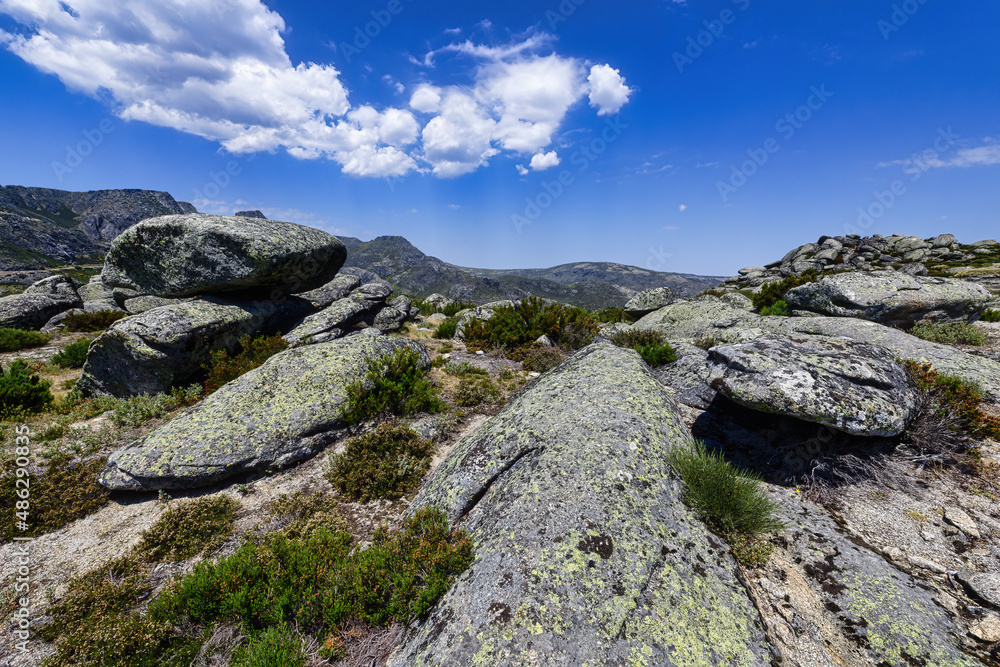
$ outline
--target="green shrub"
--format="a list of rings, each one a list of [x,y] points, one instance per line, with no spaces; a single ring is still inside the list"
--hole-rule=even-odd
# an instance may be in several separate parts
[[[40,379],[37,375],[32,373],[25,362],[18,358],[10,364],[6,371],[0,365],[0,418],[7,418],[22,414],[34,413],[44,410],[52,404],[54,398],[50,390],[51,381]]]
[[[921,390],[931,392],[940,404],[942,412],[952,412],[962,420],[964,429],[979,435],[996,438],[1000,437],[1000,419],[983,411],[981,405],[983,394],[981,387],[977,384],[952,375],[943,374],[933,370],[930,364],[922,364],[913,360],[902,360],[903,366],[907,374],[909,384]]]
[[[168,394],[144,395],[114,400],[104,404],[104,408],[113,410],[110,421],[116,426],[135,427],[140,426],[151,420],[160,418],[172,411],[195,403],[203,397],[202,387],[198,385],[192,385],[186,388],[175,388]]]
[[[115,322],[127,316],[126,312],[115,310],[107,309],[93,312],[70,313],[63,319],[62,323],[68,332],[97,332],[104,331]]]
[[[430,441],[422,438],[406,425],[396,422],[388,422],[380,425],[373,431],[347,440],[345,452],[330,457],[330,468],[326,476],[333,487],[354,501],[366,502],[379,498],[395,500],[417,487],[429,468],[434,446]]]
[[[920,324],[913,327],[909,333],[920,338],[933,342],[949,344],[961,344],[981,346],[989,343],[989,339],[985,332],[968,323],[962,322],[953,322],[937,324]]]
[[[634,322],[635,318],[627,314],[623,308],[608,307],[594,313],[593,316],[596,321],[600,323],[620,323],[618,322],[630,323]]]
[[[476,407],[487,402],[498,402],[502,397],[502,393],[488,375],[484,376],[473,376],[469,375],[461,378],[454,397],[456,407]]]
[[[487,320],[472,319],[463,329],[468,349],[499,349],[505,351],[512,359],[519,360],[525,349],[531,346],[541,335],[546,335],[555,345],[572,350],[580,349],[592,342],[598,331],[595,319],[581,309],[556,303],[546,304],[538,297],[529,297],[522,301],[519,309],[501,307],[495,310],[495,314]]]
[[[282,625],[268,628],[250,641],[248,645],[239,647],[234,653],[230,663],[230,667],[305,667],[307,658],[304,652],[301,640],[293,636],[294,630]]]
[[[552,369],[560,364],[566,359],[566,355],[562,351],[555,347],[540,345],[532,345],[521,349],[520,358],[524,370],[542,373]]]
[[[790,317],[791,315],[788,305],[784,300],[779,300],[770,306],[766,306],[760,309],[760,315],[765,316],[769,316]]]
[[[0,328],[0,352],[11,352],[34,347],[38,347],[47,344],[51,338],[47,335],[39,332],[8,328]]]
[[[369,369],[364,379],[347,386],[347,398],[342,417],[347,424],[357,424],[385,414],[407,416],[422,412],[434,413],[442,411],[446,407],[426,376],[427,372],[420,368],[420,354],[409,348],[398,348],[391,353],[369,362]]]
[[[684,500],[702,519],[727,538],[731,543],[738,542],[745,546],[759,545],[759,537],[763,534],[781,529],[784,525],[773,516],[778,506],[763,493],[758,476],[737,469],[725,459],[721,453],[708,451],[703,443],[696,442],[694,448],[678,447],[669,452],[669,463],[685,484]],[[741,555],[741,550],[734,549],[734,557],[752,556],[751,548]],[[748,558],[743,564],[752,565],[759,561],[755,558]]]
[[[981,317],[982,321],[991,323],[1000,322],[1000,310],[987,309],[983,313]]]
[[[136,548],[141,557],[150,562],[177,562],[199,555],[207,555],[223,544],[232,533],[239,502],[227,496],[220,495],[213,497],[205,497],[178,503],[166,511],[143,535]]]
[[[52,357],[52,363],[63,368],[82,368],[86,360],[88,352],[92,339],[84,339],[71,344],[65,347],[58,353]]]
[[[633,349],[638,352],[650,367],[658,367],[677,360],[676,353],[662,332],[649,329],[639,329],[631,328],[611,335],[610,341],[616,345]]]
[[[43,475],[30,474],[27,478],[30,494],[30,503],[27,523],[29,527],[28,531],[16,530],[15,525],[16,517],[13,509],[20,499],[15,475],[0,476],[0,506],[7,508],[0,516],[0,543],[7,542],[15,536],[34,537],[56,530],[77,519],[91,514],[105,505],[109,498],[109,491],[97,483],[97,477],[106,464],[106,456],[86,461],[74,461],[64,453],[49,460]]]
[[[457,313],[467,309],[475,308],[476,304],[459,300],[460,301],[455,301],[447,305],[440,309],[440,312],[450,318],[455,316]]]
[[[452,316],[438,325],[433,335],[434,339],[450,339],[455,336],[457,329],[457,319]]]
[[[488,377],[489,372],[467,361],[459,362],[450,361],[441,368],[446,374],[457,377],[476,376],[484,376]]]
[[[261,366],[271,357],[287,349],[289,345],[280,335],[251,337],[246,335],[239,339],[239,353],[231,358],[227,350],[220,350],[212,353],[210,361],[203,366],[207,376],[204,385],[206,395],[213,393],[227,383],[252,370]]]
[[[793,277],[789,277],[779,281],[774,281],[766,283],[761,287],[760,291],[750,296],[753,305],[759,312],[770,306],[774,306],[778,301],[782,301],[788,291],[794,288],[817,280],[816,274],[807,272],[801,276]]]
[[[293,494],[282,494],[269,504],[268,510],[277,518],[291,520],[281,531],[289,538],[303,538],[309,536],[322,527],[332,532],[348,530],[347,524],[338,510],[338,502],[335,496],[320,491],[310,492],[301,490]]]

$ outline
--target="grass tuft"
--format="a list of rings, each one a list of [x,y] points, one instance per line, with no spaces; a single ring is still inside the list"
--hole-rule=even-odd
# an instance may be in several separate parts
[[[388,422],[380,425],[372,431],[348,440],[344,453],[330,457],[330,468],[326,476],[334,488],[355,501],[366,502],[379,498],[394,500],[401,497],[418,486],[429,468],[434,449],[433,443],[420,437],[406,425],[399,422]]]
[[[232,533],[239,504],[236,500],[223,495],[201,498],[174,504],[144,533],[135,550],[148,562],[179,562],[197,555],[207,555],[223,544]]]
[[[953,322],[937,324],[920,324],[913,327],[909,332],[910,334],[932,342],[950,344],[960,344],[980,346],[988,344],[989,339],[985,332],[968,323],[962,322]]]

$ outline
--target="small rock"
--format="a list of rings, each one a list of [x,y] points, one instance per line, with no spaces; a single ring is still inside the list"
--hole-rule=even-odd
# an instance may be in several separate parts
[[[1000,608],[1000,575],[989,573],[980,573],[976,574],[964,573],[959,573],[958,578],[973,594],[996,608]]]
[[[958,528],[968,536],[974,538],[979,538],[981,535],[975,522],[971,517],[959,508],[953,507],[944,509],[944,520],[948,523]]]
[[[1000,642],[1000,616],[994,614],[990,614],[981,620],[971,624],[969,628],[969,634],[982,641],[991,643]]]
[[[907,559],[912,566],[931,571],[940,574],[945,574],[947,569],[930,560],[917,556],[909,556]]]
[[[535,343],[546,347],[552,347],[553,343],[548,336],[544,334],[537,339],[536,339]]]
[[[529,372],[529,376],[533,378],[541,376],[540,375],[540,373],[538,372]]]
[[[479,356],[485,355],[485,352],[481,350],[477,350],[479,351],[476,351],[476,355],[480,355]]]
[[[446,360],[451,358],[451,353],[445,353],[443,356],[444,360],[445,358]]]

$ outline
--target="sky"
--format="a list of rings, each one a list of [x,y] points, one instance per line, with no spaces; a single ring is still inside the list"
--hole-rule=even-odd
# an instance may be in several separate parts
[[[723,275],[779,259],[790,249],[825,235],[899,233],[927,237],[950,232],[966,243],[1000,236],[1000,3],[929,0],[693,0],[490,2],[359,0],[317,3],[280,0],[0,0],[0,183],[79,191],[114,188],[162,189],[210,214],[260,208],[267,216],[364,239],[401,234],[426,253],[459,265],[489,268],[534,268],[578,261],[612,261],[663,271]]]

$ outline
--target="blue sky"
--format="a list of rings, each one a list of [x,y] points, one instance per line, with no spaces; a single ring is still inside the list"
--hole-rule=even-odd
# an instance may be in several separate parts
[[[1000,196],[1000,4],[910,0],[782,1],[742,0],[600,3],[593,0],[487,3],[392,0],[317,3],[246,0],[130,0],[0,0],[0,73],[5,94],[0,110],[0,183],[77,190],[130,187],[165,190],[209,213],[258,207],[270,216],[365,239],[384,234],[404,235],[425,252],[460,265],[499,268],[548,266],[571,261],[614,261],[661,270],[723,275],[780,258],[789,249],[825,234],[864,233],[931,235],[949,231],[967,242],[996,237]]]

